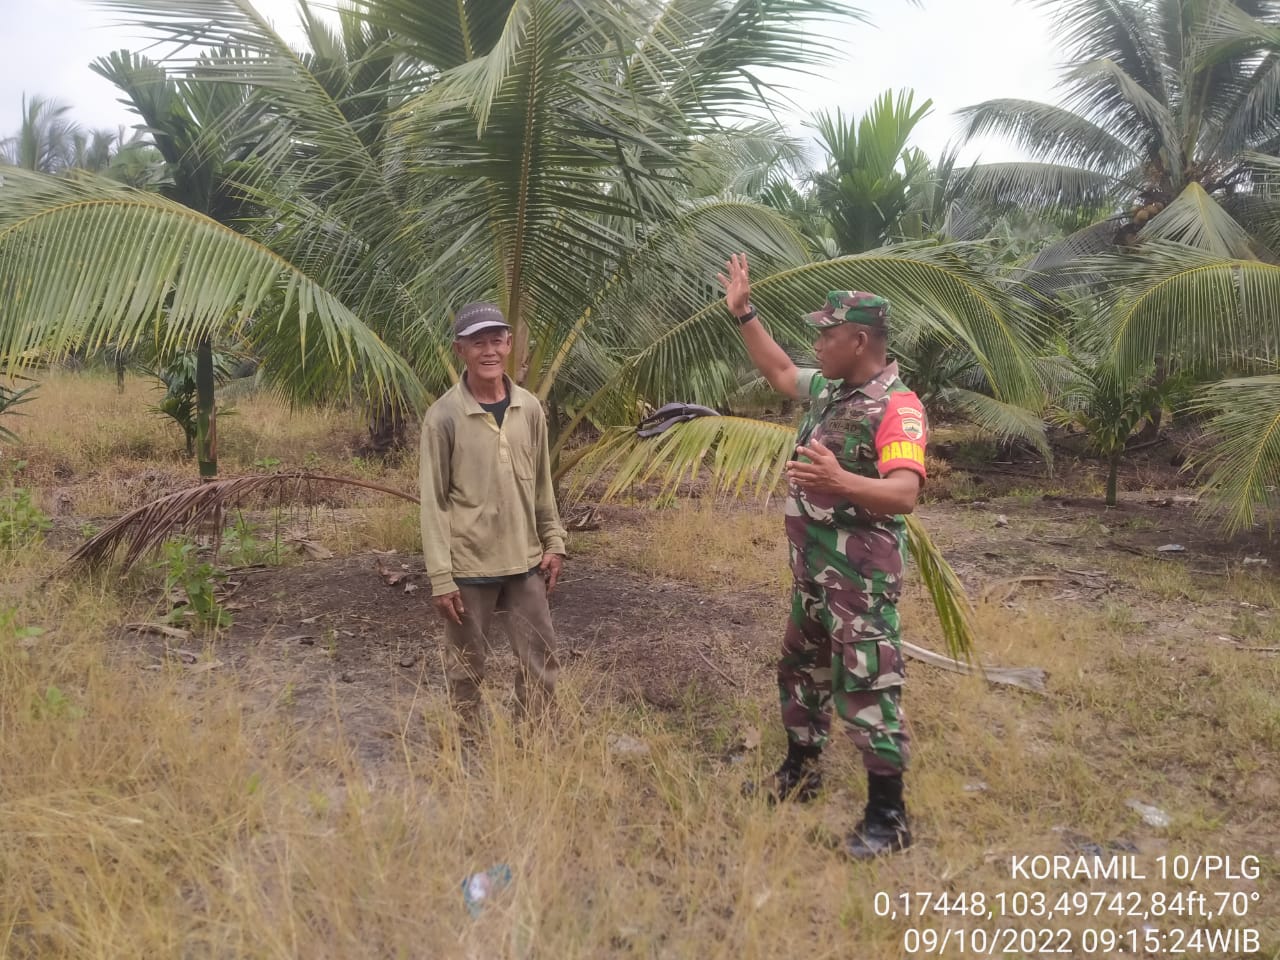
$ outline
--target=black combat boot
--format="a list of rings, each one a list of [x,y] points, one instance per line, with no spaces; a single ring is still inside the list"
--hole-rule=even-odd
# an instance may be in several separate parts
[[[822,747],[814,745],[801,745],[789,740],[787,754],[783,762],[771,777],[763,781],[746,783],[743,788],[743,794],[750,797],[762,792],[771,805],[785,799],[805,804],[814,799],[823,784],[818,764]]]
[[[864,817],[846,839],[845,852],[855,860],[868,860],[880,855],[902,850],[911,845],[912,840],[903,799],[903,779],[901,774],[889,776],[868,773],[868,798]]]

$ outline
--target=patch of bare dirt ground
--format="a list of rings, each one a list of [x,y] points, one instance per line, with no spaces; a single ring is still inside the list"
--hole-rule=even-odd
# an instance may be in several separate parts
[[[224,605],[234,620],[210,642],[209,656],[249,678],[250,687],[274,697],[287,696],[293,715],[302,723],[328,723],[337,703],[346,733],[369,759],[385,758],[396,724],[396,701],[420,695],[423,689],[443,692],[442,623],[432,606],[419,555],[367,552],[288,566],[238,570],[227,583]],[[765,648],[776,629],[764,598],[758,595],[711,595],[681,582],[641,579],[633,572],[605,564],[573,564],[551,599],[561,659],[577,673],[608,673],[610,695],[667,709],[676,708],[689,688],[708,692],[758,679],[756,666],[745,676],[739,650]],[[499,635],[486,670],[498,699],[509,696],[515,661]],[[166,656],[163,638],[150,637],[140,647],[158,660]]]

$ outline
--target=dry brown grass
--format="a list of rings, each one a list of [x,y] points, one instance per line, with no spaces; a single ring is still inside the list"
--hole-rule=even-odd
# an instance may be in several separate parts
[[[985,663],[1040,666],[1050,673],[1050,695],[1047,699],[997,692],[976,681],[960,680],[912,665],[908,702],[918,737],[918,794],[953,797],[962,778],[985,781],[991,789],[961,802],[1009,845],[1019,837],[1039,850],[1058,827],[1101,839],[1125,834],[1133,820],[1124,803],[1131,795],[1179,811],[1184,831],[1158,841],[1176,850],[1204,848],[1203,825],[1238,818],[1236,829],[1215,833],[1209,844],[1238,842],[1260,823],[1252,805],[1280,785],[1280,659],[1221,643],[1187,643],[1137,629],[1152,610],[1173,617],[1169,601],[1186,601],[1185,618],[1197,615],[1195,604],[1209,595],[1235,609],[1236,636],[1253,637],[1256,646],[1278,633],[1272,617],[1280,597],[1273,575],[1236,572],[1206,584],[1181,565],[1130,558],[1119,572],[1139,590],[1112,609],[1071,608],[1036,598],[1013,606],[979,603],[975,613]],[[610,559],[719,590],[763,584],[782,595],[787,581],[777,511],[747,508],[725,511],[703,504],[650,513],[595,537],[593,547]],[[902,610],[907,639],[940,650],[939,629],[919,584],[909,579]],[[1280,857],[1280,836],[1271,830],[1260,853],[1272,864]],[[1116,629],[1118,610],[1130,619],[1127,629]],[[784,610],[778,604],[779,634]]]
[[[98,580],[76,580],[34,589],[51,558],[36,551],[6,566],[7,582],[28,582],[0,635],[0,816],[0,955],[15,957],[166,957],[781,956],[801,941],[813,955],[900,956],[904,924],[873,915],[876,891],[1078,889],[1062,881],[1016,882],[1009,877],[1010,855],[1064,850],[1062,829],[1099,841],[1138,836],[1149,866],[1156,852],[1258,853],[1271,869],[1279,850],[1257,846],[1258,809],[1276,783],[1280,736],[1273,692],[1280,680],[1275,664],[1223,649],[1177,664],[1162,650],[1122,651],[1094,618],[1057,623],[1047,615],[982,606],[978,614],[990,660],[1047,665],[1053,677],[1049,699],[991,690],[981,683],[912,667],[908,701],[916,744],[910,796],[920,842],[917,851],[881,865],[853,868],[826,846],[848,828],[862,796],[849,744],[839,741],[828,758],[829,801],[812,809],[773,810],[738,797],[738,783],[769,768],[781,748],[767,675],[735,697],[697,703],[690,714],[624,708],[599,695],[600,676],[577,666],[567,673],[560,733],[519,739],[498,710],[478,754],[461,760],[451,719],[437,692],[424,689],[398,702],[397,763],[368,767],[345,735],[338,691],[323,725],[294,726],[288,689],[248,692],[233,673],[176,667],[150,672],[104,643],[113,622],[140,615],[135,600]],[[516,881],[475,919],[462,908],[461,878],[496,863],[509,863]],[[742,767],[725,766],[720,751],[746,723],[761,726],[765,745]],[[1160,805],[1175,817],[1172,829],[1154,837],[1123,804],[1131,796]],[[1274,874],[1262,881],[1258,924],[1277,943]],[[632,758],[609,752],[613,732],[642,739],[650,753]],[[918,600],[904,611],[916,640],[928,629]],[[1125,889],[1168,890],[1171,884],[1142,880]],[[941,916],[933,928],[976,924]]]
[[[25,482],[36,490],[49,513],[93,517],[117,514],[196,480],[195,464],[185,458],[183,436],[175,423],[146,409],[159,401],[160,393],[153,383],[130,375],[124,393],[118,393],[113,379],[94,373],[54,372],[42,380],[34,400],[19,407],[24,416],[8,417],[6,423],[22,440],[4,454],[26,460]],[[393,477],[411,490],[417,485],[412,463],[390,468],[364,462],[356,454],[364,432],[358,412],[320,408],[295,409],[266,392],[223,404],[219,421],[218,452],[221,473],[228,475],[324,465],[347,475]]]
[[[777,593],[790,582],[789,563],[780,512],[773,509],[744,509],[719,498],[706,497],[697,501],[678,500],[672,507],[656,511],[623,507],[616,522],[606,523],[602,531],[571,537],[571,551],[576,554],[605,556],[637,572],[681,580],[711,589],[765,589]]]
[[[73,472],[96,468],[116,458],[151,462],[182,458],[184,441],[174,421],[146,410],[162,396],[155,382],[130,375],[121,394],[112,379],[95,373],[54,372],[42,378],[34,400],[18,408],[25,416],[12,418],[13,429],[23,440],[33,462],[46,459]],[[219,456],[229,469],[249,469],[257,459],[274,458],[287,467],[302,467],[308,456],[334,459],[349,454],[363,427],[357,412],[320,408],[294,409],[266,391],[220,405]]]
[[[410,555],[421,553],[421,529],[419,512],[415,505],[402,501],[389,501],[382,505],[374,505],[356,510],[343,511],[334,521],[332,536],[326,536],[324,542],[333,544],[333,549],[340,554],[372,549],[391,550]]]
[[[876,893],[1040,890],[1054,896],[1089,884],[1012,879],[1009,857],[1132,839],[1149,873],[1160,853],[1258,855],[1262,878],[1217,884],[1260,894],[1246,925],[1260,930],[1261,956],[1280,952],[1280,840],[1275,813],[1280,787],[1280,659],[1217,643],[1191,643],[1140,627],[1148,606],[1190,618],[1203,598],[1172,566],[1137,563],[1118,570],[1132,587],[1113,606],[1065,605],[1030,587],[1012,604],[980,605],[976,614],[986,662],[1048,668],[1048,697],[1002,690],[911,663],[906,703],[915,741],[908,791],[919,844],[906,855],[869,866],[851,866],[827,845],[850,827],[863,800],[862,778],[846,741],[829,750],[827,800],[813,807],[772,809],[739,796],[741,780],[772,768],[783,748],[767,649],[734,650],[740,635],[724,629],[714,649],[743,685],[725,692],[689,687],[683,709],[655,710],[607,695],[614,678],[576,661],[567,667],[558,732],[518,736],[498,709],[479,748],[463,755],[450,715],[434,686],[387,696],[395,717],[393,761],[368,762],[346,727],[341,687],[328,687],[322,721],[299,723],[291,686],[269,676],[201,667],[220,655],[214,638],[197,664],[152,670],[119,643],[117,624],[152,614],[137,578],[46,578],[61,555],[38,548],[0,558],[0,955],[16,958],[746,957],[902,957],[906,922],[875,916]],[[575,568],[602,560],[712,591],[758,591],[770,604],[781,636],[787,563],[777,508],[724,510],[706,502],[640,515],[624,511],[600,532],[574,535]],[[412,509],[384,506],[308,514],[309,532],[336,549],[414,547],[418,530]],[[1252,617],[1254,635],[1268,634],[1278,591],[1273,576],[1251,572],[1214,583],[1215,596]],[[510,865],[515,881],[473,919],[462,906],[462,878],[499,862]],[[914,583],[902,607],[907,638],[937,648],[937,627]],[[1042,922],[934,916],[916,926],[1031,928]],[[1161,806],[1174,820],[1166,831],[1145,827],[1125,804],[1131,797]],[[763,732],[763,745],[735,766],[723,754],[748,724]],[[59,450],[88,451],[64,436],[32,439],[33,470]],[[1052,921],[1051,928],[1141,928],[1143,922],[1110,917]],[[1152,879],[1094,887],[1167,893],[1186,885]],[[608,745],[616,732],[643,740],[647,755],[617,755]],[[147,431],[134,414],[120,413],[116,432]],[[78,430],[67,416],[41,421]],[[729,657],[762,665],[751,674]]]

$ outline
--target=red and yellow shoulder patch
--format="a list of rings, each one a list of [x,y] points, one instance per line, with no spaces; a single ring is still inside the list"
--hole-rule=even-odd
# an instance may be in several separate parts
[[[888,396],[885,413],[876,436],[879,472],[884,475],[894,469],[907,468],[925,476],[925,456],[927,440],[927,423],[922,404],[914,393],[905,391]]]

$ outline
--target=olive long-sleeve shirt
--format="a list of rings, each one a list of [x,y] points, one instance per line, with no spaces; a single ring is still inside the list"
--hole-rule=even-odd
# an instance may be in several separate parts
[[[421,520],[424,558],[434,597],[457,591],[454,577],[493,577],[526,573],[539,564],[545,553],[565,554],[565,535],[554,496],[545,416],[537,397],[507,379],[510,403],[500,428],[493,416],[482,408],[461,380],[431,405],[424,418],[421,435],[420,478]]]

